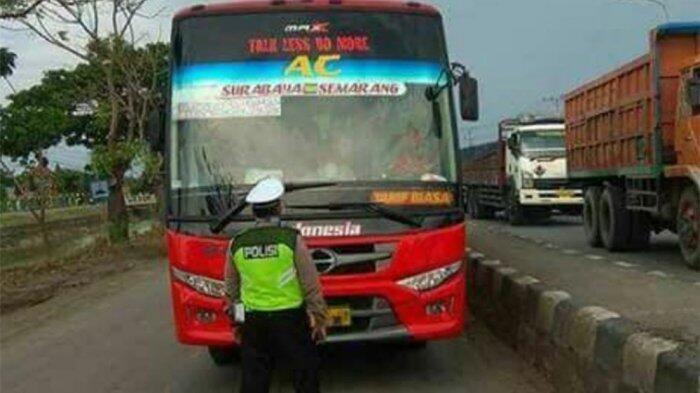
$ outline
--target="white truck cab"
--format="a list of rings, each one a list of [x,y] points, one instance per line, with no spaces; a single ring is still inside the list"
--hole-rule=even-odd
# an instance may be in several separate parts
[[[529,217],[547,217],[554,211],[573,214],[580,212],[583,200],[581,189],[571,187],[567,174],[566,152],[564,135],[565,129],[564,121],[558,120],[542,120],[533,122],[509,124],[502,127],[502,137],[507,140],[505,159],[507,181],[511,192],[507,205],[507,211],[511,222],[515,224],[525,221]]]

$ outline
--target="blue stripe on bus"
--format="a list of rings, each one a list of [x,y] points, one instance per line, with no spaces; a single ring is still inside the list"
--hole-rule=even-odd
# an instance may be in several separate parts
[[[336,61],[327,61],[326,68],[330,73],[339,72],[334,76],[318,77],[284,76],[284,70],[291,63],[288,61],[268,60],[200,64],[181,67],[175,71],[173,80],[176,87],[181,88],[200,86],[209,84],[244,83],[254,83],[275,81],[294,82],[359,80],[378,80],[408,83],[422,83],[427,84],[434,83],[440,73],[441,67],[439,63],[422,61],[388,60],[341,59]]]

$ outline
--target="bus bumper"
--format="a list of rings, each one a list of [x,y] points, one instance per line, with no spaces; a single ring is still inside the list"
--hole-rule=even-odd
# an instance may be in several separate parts
[[[466,298],[466,267],[463,261],[465,246],[464,223],[439,230],[400,235],[343,239],[344,243],[392,244],[393,249],[390,264],[375,273],[326,275],[321,276],[323,293],[330,308],[339,308],[351,315],[350,325],[329,327],[327,342],[407,340],[422,341],[456,337],[463,331],[468,310]],[[232,327],[223,310],[225,304],[223,299],[205,295],[174,277],[171,272],[170,282],[175,330],[178,341],[185,344],[213,346],[227,346],[235,344]],[[197,274],[206,272],[193,272],[195,268],[205,269],[208,262],[174,263],[173,259],[192,259],[193,251],[212,248],[212,244],[202,245],[204,240],[171,233],[168,240],[172,267]],[[460,262],[462,267],[437,286],[420,292],[401,284],[400,280]],[[306,239],[310,249],[327,249],[338,243],[338,239]],[[222,273],[202,275],[223,277]],[[222,266],[212,261],[210,266]]]
[[[353,322],[359,320],[362,326],[355,328],[351,327],[339,329],[330,328],[327,343],[366,341],[390,341],[397,340],[420,341],[454,337],[460,334],[465,326],[465,316],[467,307],[465,299],[465,275],[464,268],[451,279],[438,287],[420,294],[401,287],[393,283],[370,283],[360,288],[352,284],[346,286],[339,284],[323,286],[329,304],[350,305]],[[223,311],[224,301],[203,295],[176,281],[171,281],[171,291],[176,334],[178,341],[184,344],[214,346],[227,346],[235,343],[232,327]],[[369,307],[365,308],[358,304],[363,302]]]

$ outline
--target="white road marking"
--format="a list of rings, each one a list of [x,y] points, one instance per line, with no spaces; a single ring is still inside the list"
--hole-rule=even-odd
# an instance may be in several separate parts
[[[656,270],[652,271],[647,272],[648,275],[653,276],[664,278],[670,277],[670,275],[664,272]]]
[[[570,249],[567,249],[563,250],[563,253],[569,255],[575,255],[581,253],[577,250]]]
[[[485,260],[481,262],[482,266],[489,266],[493,267],[496,266],[501,265],[501,261],[499,260]]]
[[[700,281],[695,283],[694,284],[694,285],[700,287]]]
[[[525,286],[535,284],[540,282],[539,280],[531,276],[523,276],[514,280],[516,283]]]
[[[470,252],[468,252],[468,257],[472,260],[481,259],[485,258],[485,255],[481,253],[474,251]]]
[[[560,247],[556,245],[551,243],[548,243],[544,245],[545,248],[550,249],[557,249]]]
[[[631,268],[638,265],[631,263],[630,263],[623,261],[616,261],[612,263],[620,267],[627,268]]]
[[[603,256],[591,254],[589,254],[585,256],[587,257],[585,258],[592,260],[601,260],[606,259]]]

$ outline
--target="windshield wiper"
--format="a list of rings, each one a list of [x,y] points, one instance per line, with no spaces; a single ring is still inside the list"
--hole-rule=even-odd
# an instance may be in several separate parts
[[[219,217],[216,221],[210,224],[210,229],[212,233],[219,233],[239,214],[248,206],[248,204],[243,197],[239,202]],[[285,193],[287,194],[301,190],[326,187],[334,186],[338,184],[334,182],[300,182],[298,183],[285,183]]]
[[[317,209],[325,209],[333,211],[344,210],[364,210],[369,212],[376,213],[388,219],[414,227],[420,227],[423,225],[406,214],[402,213],[378,203],[368,202],[351,202],[349,203],[335,203],[311,205],[289,205],[288,208],[299,209],[306,209],[310,210]]]

